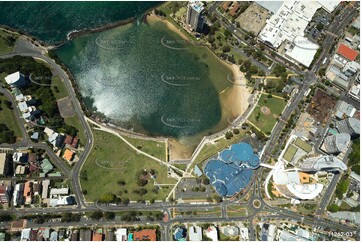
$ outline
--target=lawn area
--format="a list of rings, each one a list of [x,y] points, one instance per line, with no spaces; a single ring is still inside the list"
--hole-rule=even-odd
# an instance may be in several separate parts
[[[54,94],[56,99],[58,100],[63,98],[69,96],[69,95],[66,89],[64,82],[62,78],[58,76],[53,76],[52,79],[52,84],[51,88]]]
[[[174,164],[174,166],[184,171],[186,170],[187,165],[185,164]]]
[[[297,148],[293,145],[291,143],[287,149],[283,157],[283,158],[289,162],[291,162],[293,158],[297,151]]]
[[[300,148],[308,153],[311,152],[312,148],[312,146],[299,138],[297,138],[294,144]]]
[[[248,215],[247,208],[243,206],[234,205],[231,205],[227,206],[227,216],[230,217],[237,217],[246,216]]]
[[[198,155],[195,159],[191,167],[192,168],[197,164],[201,170],[202,170],[204,162],[205,161],[222,150],[226,148],[232,144],[239,142],[244,138],[246,134],[246,130],[240,130],[240,133],[237,135],[234,134],[232,138],[228,139],[225,138],[221,139],[214,144],[208,144],[204,145],[202,149]]]
[[[4,123],[10,130],[14,131],[14,135],[19,138],[22,137],[21,130],[15,115],[14,111],[10,109],[5,105],[4,101],[8,101],[8,100],[1,92],[0,97],[1,104],[0,107],[3,109],[1,110],[0,111],[0,123]],[[17,107],[12,107],[15,108]]]
[[[122,136],[129,142],[140,150],[153,156],[160,159],[165,161],[166,159],[165,154],[166,156],[165,143],[163,142],[159,142],[151,140],[146,140],[133,138],[125,136]]]
[[[316,210],[317,209],[317,205],[315,204],[302,204],[304,205],[297,206],[297,210],[304,213],[309,214],[313,214]]]
[[[128,198],[131,200],[138,200],[140,199],[149,200],[153,198],[159,200],[166,198],[172,187],[168,187],[163,186],[161,190],[157,191],[158,195],[153,191],[155,187],[152,179],[149,177],[148,184],[143,187],[137,185],[138,178],[136,174],[140,171],[154,169],[156,172],[156,182],[160,184],[176,184],[175,180],[167,177],[167,168],[156,161],[137,153],[117,136],[98,130],[93,130],[94,140],[94,145],[92,150],[81,171],[81,183],[83,191],[86,191],[86,196],[87,201],[95,201],[104,194],[113,193],[117,195],[122,199]],[[133,192],[135,189],[146,188],[148,192],[142,196]],[[119,180],[124,180],[126,184],[122,185],[117,184]]]
[[[249,118],[250,123],[251,122],[264,132],[264,133],[269,134],[272,130],[277,121],[278,116],[281,114],[287,102],[286,100],[274,97],[268,99],[268,95],[262,94],[262,95],[257,105],[257,106],[252,113]],[[269,113],[265,113],[260,110],[264,106],[268,108],[270,112]]]
[[[0,30],[0,54],[5,54],[12,53],[14,46],[15,40],[16,40],[13,35],[14,41],[14,42],[11,41],[7,38],[13,36],[11,35],[2,30]]]
[[[77,136],[78,136],[80,140],[79,142],[83,145],[87,142],[85,137],[84,130],[77,115],[75,114],[74,116],[65,118],[64,121],[67,125],[69,125],[73,126],[78,129],[78,131]]]

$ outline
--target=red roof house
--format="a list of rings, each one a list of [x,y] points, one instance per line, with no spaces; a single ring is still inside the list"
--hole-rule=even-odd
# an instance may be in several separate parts
[[[74,137],[73,142],[72,140],[71,147],[73,148],[77,148],[78,147],[78,143],[79,141],[78,137]]]
[[[73,141],[73,137],[69,135],[66,135],[66,137],[64,141],[65,144],[70,145],[71,145],[71,144]]]
[[[339,48],[337,53],[341,55],[349,60],[354,61],[358,55],[360,53],[356,51],[343,44],[341,44],[340,43]]]
[[[146,230],[137,231],[133,233],[133,240],[136,241],[156,241],[156,230],[154,229],[144,229]]]

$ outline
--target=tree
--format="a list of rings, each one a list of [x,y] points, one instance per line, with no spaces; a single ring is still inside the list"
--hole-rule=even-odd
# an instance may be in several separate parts
[[[122,203],[124,205],[128,205],[130,201],[129,198],[123,198]]]
[[[339,210],[339,206],[335,204],[333,204],[329,206],[328,209],[330,212],[338,212]]]
[[[155,201],[155,199],[153,198],[151,199],[150,200],[150,204],[153,204]]]
[[[121,186],[125,186],[126,185],[126,181],[125,183],[124,179],[119,179],[121,180],[118,180],[117,184]]]
[[[69,212],[64,212],[66,213],[62,213],[61,218],[61,222],[71,222],[71,220],[72,214]]]
[[[325,26],[321,23],[318,23],[316,27],[318,29],[316,30],[322,31],[324,27]]]
[[[227,131],[225,135],[226,139],[231,139],[233,136],[232,132]]]
[[[0,213],[0,221],[5,222],[12,221],[13,217],[11,216],[12,215],[6,212],[2,213]]]
[[[245,60],[247,61],[244,61],[243,66],[245,69],[249,69],[251,65],[251,62],[249,60]]]
[[[153,176],[157,173],[156,172],[154,169],[150,169],[149,173]]]
[[[100,220],[103,216],[103,212],[98,210],[99,211],[95,211],[91,212],[91,214],[89,216],[90,218],[96,220]]]
[[[321,68],[319,71],[319,75],[321,76],[325,76],[326,72],[326,68]]]
[[[209,185],[210,183],[210,179],[209,181],[208,177],[204,177],[202,180],[202,183],[205,185]]]
[[[258,72],[258,68],[256,66],[252,65],[251,66],[249,69],[249,72],[252,74],[256,74]]]
[[[223,45],[222,51],[225,53],[229,52],[231,48],[229,47],[231,46],[226,45],[224,47]]]
[[[137,182],[137,185],[143,187],[147,185],[148,184],[148,180],[146,179],[139,178]]]
[[[114,212],[110,212],[106,211],[108,212],[104,212],[104,218],[107,220],[114,220],[115,217],[115,213]]]
[[[105,203],[109,203],[114,201],[116,197],[116,195],[112,193],[105,193],[107,194],[103,194],[100,198],[99,201]]]

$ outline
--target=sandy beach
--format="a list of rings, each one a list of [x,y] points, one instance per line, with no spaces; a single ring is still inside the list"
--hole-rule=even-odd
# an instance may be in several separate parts
[[[249,105],[249,104],[248,100],[251,94],[247,87],[247,80],[245,77],[244,73],[240,71],[238,66],[235,64],[231,65],[231,66],[233,74],[233,77],[229,77],[229,80],[234,82],[233,86],[228,93],[226,98],[225,101],[230,108],[231,106],[231,112],[234,117],[236,117],[243,114],[247,109]]]
[[[152,23],[157,22],[159,21],[164,23],[165,25],[166,23],[167,28],[176,33],[182,38],[186,40],[189,40],[189,38],[171,23],[165,19],[162,18],[152,13],[151,12],[148,16],[147,14],[147,22]]]

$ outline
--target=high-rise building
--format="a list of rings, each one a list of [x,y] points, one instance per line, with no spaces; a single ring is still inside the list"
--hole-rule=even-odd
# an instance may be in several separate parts
[[[349,134],[345,133],[341,133],[341,134],[332,135],[325,138],[321,148],[326,152],[330,154],[340,153],[341,152],[345,150],[351,138]]]
[[[188,9],[187,14],[186,23],[192,27],[196,32],[201,32],[203,28],[205,18],[204,13],[204,9],[203,4],[199,1],[193,1],[195,2],[190,2],[188,5]]]
[[[341,133],[346,133],[350,135],[352,137],[356,137],[360,135],[360,120],[357,119],[353,117],[352,117],[345,120],[338,121],[336,124],[336,126],[337,130]]]

